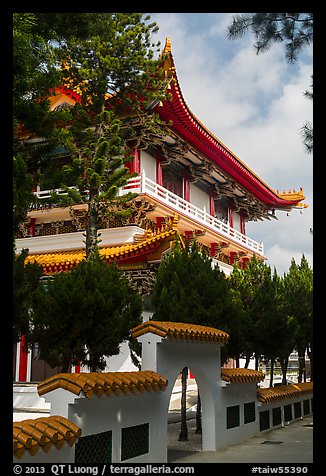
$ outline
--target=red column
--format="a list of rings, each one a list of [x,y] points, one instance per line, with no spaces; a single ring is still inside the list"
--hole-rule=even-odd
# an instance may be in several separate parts
[[[20,382],[26,382],[27,380],[27,373],[28,355],[28,351],[25,345],[26,340],[25,336],[22,336],[22,338],[19,345],[20,345],[19,369],[19,373],[18,378]]]
[[[162,162],[160,157],[158,156],[157,155],[156,162],[156,183],[159,185],[163,186],[163,175]]]
[[[81,371],[80,361],[79,363],[75,365],[75,373],[80,373]]]
[[[241,212],[240,217],[240,231],[244,236],[245,234],[245,218],[243,214]]]
[[[229,225],[232,229],[233,227],[233,212],[232,207],[229,203],[228,210],[228,217]]]
[[[29,232],[30,236],[35,236],[35,228],[36,218],[31,218],[29,228]]]
[[[129,169],[130,173],[137,172],[139,175],[140,173],[140,152],[139,150],[132,147],[131,148],[131,152],[134,156],[134,159],[124,165]]]
[[[190,185],[189,178],[187,174],[185,174],[183,178],[183,196],[184,200],[186,200],[190,202]]]
[[[215,208],[214,193],[211,189],[210,192],[210,215],[214,217],[215,217]]]

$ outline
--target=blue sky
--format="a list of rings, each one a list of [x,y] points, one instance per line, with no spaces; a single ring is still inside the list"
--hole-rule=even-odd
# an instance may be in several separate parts
[[[282,43],[276,44],[267,52],[257,55],[254,46],[254,37],[249,33],[240,39],[231,41],[227,37],[227,27],[236,13],[150,13],[151,21],[155,20],[160,29],[153,39],[161,41],[163,47],[167,36],[171,38],[173,56],[181,88],[187,104],[200,121],[266,183],[275,190],[303,189],[309,207],[303,211],[293,210],[288,217],[285,212],[277,212],[278,220],[253,222],[247,223],[247,235],[257,241],[263,241],[267,265],[275,266],[279,275],[288,271],[292,257],[299,263],[303,253],[313,267],[313,235],[309,232],[313,225],[313,156],[305,152],[300,130],[306,121],[312,121],[313,102],[304,97],[304,91],[310,89],[313,66],[312,47],[308,47],[300,54],[296,63],[288,64],[284,58],[284,47]]]

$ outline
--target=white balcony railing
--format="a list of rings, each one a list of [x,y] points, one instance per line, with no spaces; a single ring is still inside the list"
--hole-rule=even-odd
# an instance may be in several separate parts
[[[255,241],[231,227],[226,223],[209,214],[206,210],[198,207],[180,197],[148,178],[143,170],[141,175],[130,180],[127,186],[122,189],[120,193],[124,194],[128,192],[134,192],[142,194],[146,194],[167,205],[175,211],[195,220],[223,236],[227,239],[240,244],[248,248],[257,254],[263,255],[263,244]]]
[[[133,192],[141,194],[146,194],[151,197],[168,206],[173,210],[181,214],[197,221],[231,241],[246,247],[255,253],[263,256],[263,244],[255,241],[231,227],[226,223],[209,214],[205,208],[200,208],[185,200],[148,178],[143,170],[142,174],[130,180],[127,185],[120,190],[120,196],[129,192]],[[43,199],[51,197],[51,190],[34,192],[37,197]],[[67,192],[61,189],[54,190],[63,195]]]

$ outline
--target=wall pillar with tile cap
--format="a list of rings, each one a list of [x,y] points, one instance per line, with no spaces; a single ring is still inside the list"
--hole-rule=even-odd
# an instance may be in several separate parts
[[[149,332],[138,337],[137,340],[142,343],[142,370],[154,370],[168,379],[168,386],[166,390],[162,395],[165,400],[166,415],[168,415],[168,410],[173,387],[178,376],[183,367],[189,367],[196,380],[201,397],[202,409],[202,443],[204,451],[215,451],[219,445],[218,436],[218,428],[224,424],[224,414],[221,405],[221,396],[222,382],[220,369],[221,365],[220,354],[220,343],[173,340],[155,335]]]

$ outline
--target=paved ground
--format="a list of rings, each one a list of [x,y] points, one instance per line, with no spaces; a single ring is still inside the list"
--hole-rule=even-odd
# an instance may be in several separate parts
[[[230,446],[228,448],[213,452],[201,451],[201,435],[195,435],[195,425],[194,412],[188,412],[188,435],[189,441],[185,442],[177,442],[180,429],[180,422],[175,422],[179,416],[175,413],[170,415],[170,422],[168,426],[168,463],[175,463],[263,463],[313,463],[313,417],[305,417],[304,419],[293,422],[283,428],[279,428],[252,438],[242,443]]]

